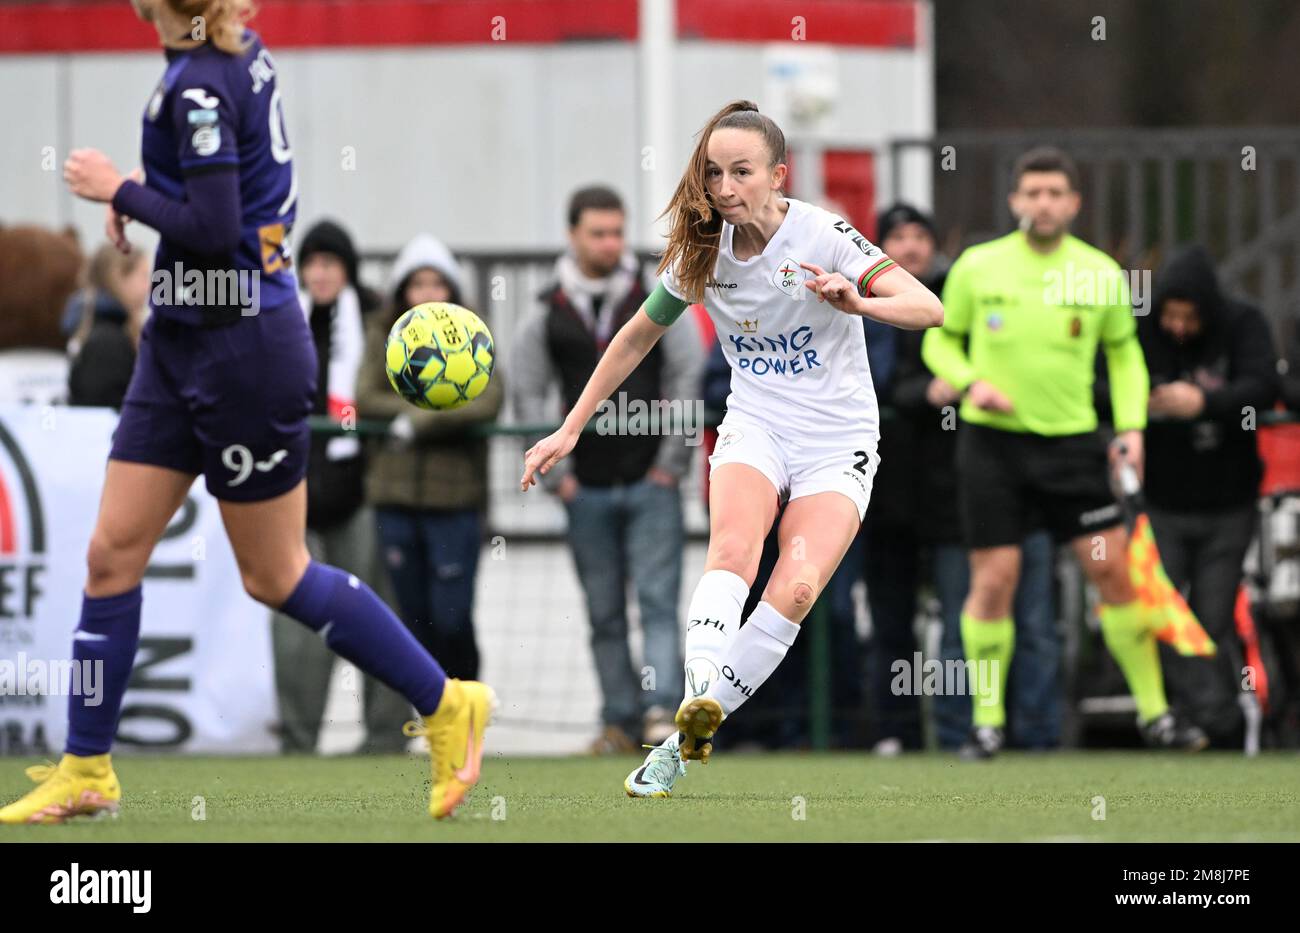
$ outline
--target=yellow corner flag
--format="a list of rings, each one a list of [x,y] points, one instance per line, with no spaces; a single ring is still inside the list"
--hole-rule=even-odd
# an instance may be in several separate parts
[[[1157,639],[1172,646],[1182,656],[1213,657],[1217,648],[1182,596],[1173,586],[1161,562],[1148,516],[1143,512],[1137,516],[1129,542],[1129,566],[1131,578],[1140,603],[1150,617],[1160,619],[1161,623],[1154,633]]]

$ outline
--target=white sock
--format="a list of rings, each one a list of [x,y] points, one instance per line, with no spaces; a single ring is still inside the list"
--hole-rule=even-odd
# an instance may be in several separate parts
[[[718,701],[725,715],[729,716],[749,699],[777,668],[797,636],[800,626],[787,619],[769,604],[764,601],[759,603],[746,622],[729,644],[722,659],[720,680],[709,690],[709,695]]]
[[[721,660],[729,643],[741,627],[741,615],[750,587],[741,577],[727,570],[712,570],[703,574],[693,594],[688,611],[688,623],[685,638],[685,698],[689,699],[706,693],[720,678]]]

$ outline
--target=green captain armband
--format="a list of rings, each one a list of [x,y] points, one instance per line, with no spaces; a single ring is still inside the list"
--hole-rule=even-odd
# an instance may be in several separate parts
[[[648,317],[657,324],[666,327],[672,325],[687,307],[688,303],[672,295],[660,281],[656,288],[646,300],[643,306]]]

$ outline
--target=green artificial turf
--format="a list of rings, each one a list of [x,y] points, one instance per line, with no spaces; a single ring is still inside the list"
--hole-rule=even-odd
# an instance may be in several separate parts
[[[0,841],[517,841],[596,840],[633,841],[1028,840],[1139,841],[1300,840],[1300,760],[1292,753],[1265,754],[1254,760],[1230,753],[1008,753],[991,762],[969,763],[934,754],[882,759],[862,754],[719,754],[707,767],[692,763],[672,799],[627,799],[621,785],[638,758],[487,758],[479,787],[453,820],[437,823],[427,816],[428,762],[417,757],[259,758],[116,757],[115,764],[125,792],[119,819],[48,827],[0,827]],[[18,759],[0,759],[0,798],[7,802],[29,788]]]

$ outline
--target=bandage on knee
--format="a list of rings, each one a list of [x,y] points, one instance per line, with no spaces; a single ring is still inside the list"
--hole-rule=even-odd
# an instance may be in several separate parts
[[[819,574],[817,568],[811,564],[805,564],[796,575],[792,587],[792,593],[795,605],[802,606],[812,602],[816,595],[819,581]]]

